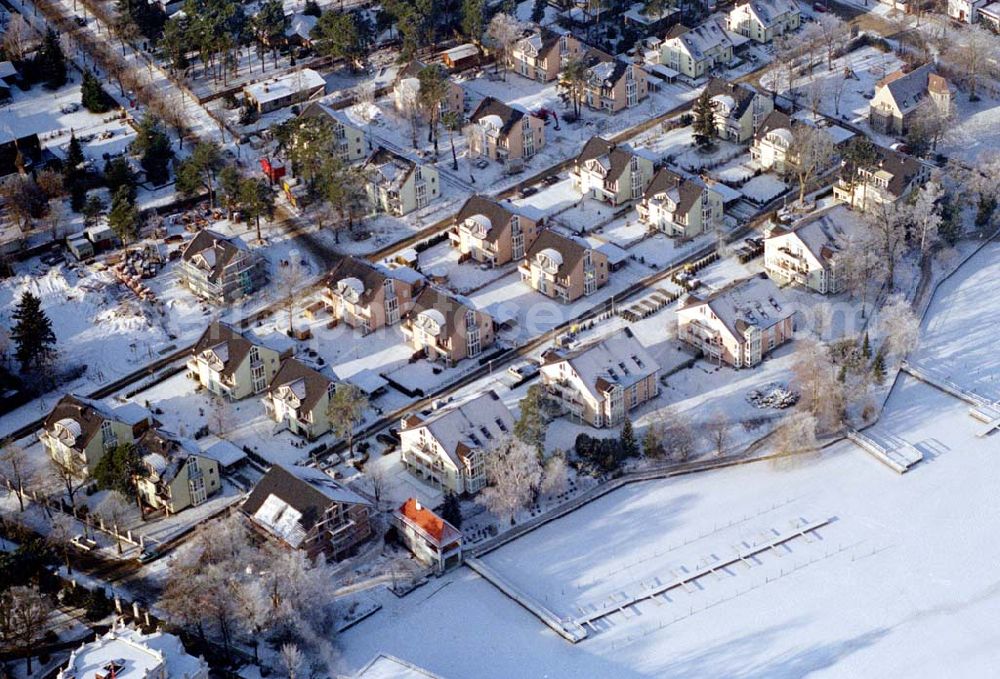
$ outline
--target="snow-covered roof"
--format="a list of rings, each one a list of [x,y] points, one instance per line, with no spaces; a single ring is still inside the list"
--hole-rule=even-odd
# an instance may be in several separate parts
[[[290,20],[285,32],[285,35],[289,37],[294,36],[298,36],[304,40],[309,40],[311,31],[316,25],[318,20],[315,16],[303,14],[295,14]]]
[[[685,30],[680,26],[675,27],[667,40],[674,41],[681,46],[696,60],[702,60],[707,52],[722,48],[731,47],[733,43],[730,33],[724,29],[716,19],[710,19],[694,28]]]
[[[0,62],[0,79],[4,79],[14,77],[18,75],[18,71],[10,60]]]
[[[727,330],[737,339],[743,340],[745,330],[751,327],[757,327],[763,330],[771,327],[791,316],[794,312],[793,306],[765,274],[759,274],[733,283],[703,298],[692,294],[684,303],[683,308],[688,308],[706,303]]]
[[[244,86],[244,93],[260,104],[277,100],[314,89],[325,88],[326,82],[322,75],[311,69],[304,69],[279,76],[275,78]]]
[[[660,367],[644,347],[630,332],[626,331],[556,358],[555,362],[567,361],[592,397],[599,400],[603,398],[604,393],[613,386],[626,388],[643,380],[659,371]]]
[[[489,448],[506,435],[513,432],[514,420],[510,412],[495,392],[489,391],[458,404],[449,406],[433,412],[426,416],[420,415],[412,415],[403,420],[408,428],[427,427],[428,433],[442,448],[455,466],[461,468],[463,464],[462,459],[472,450]]]
[[[478,54],[478,49],[474,44],[466,43],[444,51],[441,53],[453,62],[463,59],[474,56]]]
[[[229,467],[234,465],[246,458],[246,453],[234,444],[225,440],[221,439],[199,452],[199,455],[213,460],[223,467]]]
[[[561,253],[552,248],[545,248],[538,253],[538,256],[546,258],[554,264],[557,268],[563,264],[563,258]]]
[[[736,11],[746,7],[751,14],[756,17],[763,26],[769,27],[775,24],[783,17],[789,14],[796,14],[800,12],[797,3],[792,0],[751,0],[751,1],[738,6],[733,10]]]
[[[58,673],[58,679],[94,679],[97,675],[113,676],[117,679],[144,679],[162,676],[170,678],[202,679],[208,675],[208,667],[205,661],[187,654],[179,638],[173,635],[160,632],[146,635],[135,629],[118,626],[92,642],[84,644],[72,653],[66,666]],[[113,662],[114,672],[109,670]]]
[[[359,673],[355,675],[353,679],[441,679],[440,677],[407,662],[390,655],[380,654],[367,664]]]
[[[371,369],[367,368],[345,379],[346,381],[366,393],[370,395],[387,386],[388,382],[376,372]]]

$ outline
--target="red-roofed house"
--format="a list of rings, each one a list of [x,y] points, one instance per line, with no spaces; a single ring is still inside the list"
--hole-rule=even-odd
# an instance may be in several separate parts
[[[393,515],[393,524],[396,528],[402,541],[420,561],[435,568],[439,575],[450,568],[460,565],[462,558],[462,535],[459,530],[427,508],[423,507],[418,500],[410,497]]]

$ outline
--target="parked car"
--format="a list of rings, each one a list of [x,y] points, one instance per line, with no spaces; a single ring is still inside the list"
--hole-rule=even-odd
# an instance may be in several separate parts
[[[540,366],[536,361],[530,360],[524,360],[516,363],[510,366],[507,371],[510,376],[521,381],[529,379],[538,374],[540,370]]]
[[[548,186],[552,186],[562,180],[558,175],[549,175],[542,180]]]
[[[827,11],[827,7],[823,3],[819,2],[815,2],[813,5],[813,10],[820,13],[824,13]]]
[[[533,186],[529,186],[521,189],[518,193],[520,198],[526,198],[538,193],[539,189]]]

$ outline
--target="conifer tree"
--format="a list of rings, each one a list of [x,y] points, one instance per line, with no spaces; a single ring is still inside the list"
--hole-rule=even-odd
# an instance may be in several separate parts
[[[15,345],[15,356],[23,371],[43,369],[49,365],[53,357],[56,340],[50,320],[42,309],[40,299],[30,292],[24,292],[13,315],[15,322],[11,335]]]
[[[543,453],[545,438],[545,423],[542,411],[542,403],[543,397],[541,387],[537,384],[531,386],[519,404],[520,416],[514,427],[514,435],[523,442],[534,447],[539,454]]]
[[[886,376],[886,371],[884,355],[882,351],[879,351],[876,355],[872,368],[873,378],[877,384],[882,384]]]
[[[81,103],[84,108],[93,113],[103,113],[108,111],[112,106],[112,100],[104,90],[99,81],[89,69],[84,71],[81,89]]]
[[[134,241],[138,234],[140,216],[127,186],[121,186],[114,195],[108,218],[108,225],[125,245]]]
[[[54,30],[49,29],[46,34],[42,45],[36,58],[39,74],[49,89],[57,89],[63,86],[67,81],[65,57],[57,35]]]
[[[454,493],[450,492],[445,495],[441,511],[441,517],[456,528],[460,529],[462,524],[463,517],[462,516],[460,503],[458,498]]]
[[[702,148],[706,148],[712,145],[714,137],[716,136],[715,113],[713,104],[707,92],[703,91],[701,95],[695,102],[693,113],[693,122],[692,126],[694,138],[697,145]]]
[[[635,457],[639,454],[639,450],[632,424],[630,419],[626,418],[622,426],[620,435],[621,453],[623,458]]]

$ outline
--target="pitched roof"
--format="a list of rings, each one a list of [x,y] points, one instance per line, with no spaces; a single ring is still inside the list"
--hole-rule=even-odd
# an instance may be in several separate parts
[[[654,176],[643,195],[644,200],[649,201],[664,193],[676,206],[674,213],[685,216],[694,205],[707,187],[700,179],[684,177],[667,168],[661,168]]]
[[[43,425],[46,430],[51,431],[58,425],[74,439],[66,445],[80,450],[84,449],[99,431],[104,421],[111,420],[134,426],[144,420],[151,421],[152,417],[146,410],[138,406],[124,410],[110,407],[99,401],[72,394],[66,394],[56,404],[45,419]]]
[[[495,392],[491,390],[456,405],[452,405],[433,412],[426,416],[415,414],[406,420],[411,428],[427,427],[429,434],[443,449],[455,466],[461,467],[468,454],[474,450],[489,448],[495,442],[513,431],[514,418]]]
[[[747,2],[740,3],[735,7],[740,8],[745,6],[749,6],[749,10],[760,22],[763,26],[768,27],[772,26],[783,16],[790,13],[799,13],[799,9],[794,0],[750,0]]]
[[[718,77],[712,76],[709,80],[704,90],[709,98],[730,96],[735,103],[730,115],[735,118],[741,118],[755,97],[759,93],[751,86],[740,83],[730,82]]]
[[[144,463],[150,466],[164,483],[170,483],[187,460],[190,455],[200,455],[200,450],[195,442],[163,429],[148,429],[135,444]]]
[[[486,218],[489,222],[485,240],[493,243],[505,229],[514,213],[513,206],[508,202],[497,202],[489,198],[476,194],[467,199],[457,214],[455,220],[455,224],[461,224],[466,220],[480,215]]]
[[[566,361],[578,376],[592,397],[599,400],[613,386],[620,386],[626,388],[643,380],[659,371],[660,367],[640,342],[627,329],[623,332],[565,354],[555,354],[546,361],[550,364]]]
[[[207,351],[211,351],[223,365],[220,374],[231,377],[250,353],[251,346],[267,346],[266,342],[261,341],[257,338],[249,339],[230,325],[219,321],[214,321],[207,327],[192,349],[192,355],[198,356]],[[281,354],[290,353],[290,347],[281,347],[275,346],[274,350]]]
[[[626,71],[632,64],[595,48],[590,48],[582,59],[587,66],[589,77],[592,83],[602,87],[611,88],[624,76]]]
[[[404,185],[417,166],[415,162],[380,146],[365,160],[364,167],[369,180],[398,189]]]
[[[420,502],[414,498],[408,498],[397,511],[399,515],[418,528],[437,545],[447,545],[461,538],[461,533],[452,525],[427,508],[422,506]]]
[[[289,387],[301,403],[300,409],[304,412],[309,412],[313,410],[331,385],[337,380],[335,375],[326,375],[312,368],[293,358],[289,358],[282,362],[281,366],[269,385],[269,393],[273,394],[281,387],[285,386]]]
[[[522,38],[517,41],[516,45],[520,47],[522,43],[529,45],[533,48],[538,58],[544,59],[553,48],[557,48],[560,40],[564,34],[558,33],[546,27],[529,28],[524,31]]]
[[[355,505],[369,505],[366,500],[320,470],[307,467],[294,466],[286,467],[275,463],[254,488],[243,505],[243,511],[252,517],[257,523],[293,546],[299,546],[307,533],[324,517],[327,509],[333,504]]]
[[[719,48],[732,47],[733,43],[726,30],[714,19],[709,19],[694,28],[689,28],[680,23],[674,26],[666,33],[665,40],[677,40],[685,50],[696,60],[702,59],[706,52]]]
[[[182,259],[204,271],[209,281],[219,281],[223,276],[226,268],[232,264],[242,256],[252,254],[243,242],[237,238],[229,238],[211,230],[206,229],[201,231],[188,243],[182,254]]]
[[[902,196],[906,189],[922,170],[923,166],[916,158],[892,149],[876,146],[876,151],[879,157],[877,168],[891,175],[887,187],[891,194],[897,197]]]
[[[545,229],[540,233],[527,252],[527,256],[529,260],[546,250],[553,251],[558,254],[559,265],[556,276],[567,277],[584,257],[587,250],[591,249],[588,244],[583,243],[576,239],[559,233],[551,229]]]
[[[427,286],[416,296],[410,316],[414,317],[424,312],[431,311],[436,311],[444,318],[443,334],[451,335],[455,329],[455,320],[457,315],[462,314],[469,310],[477,310],[471,301],[459,296],[453,296],[433,286]]]
[[[595,135],[589,139],[576,159],[576,165],[580,166],[591,160],[596,160],[604,166],[606,173],[606,178],[613,181],[620,177],[629,166],[632,157],[636,155],[628,145],[617,145]]]
[[[492,97],[486,97],[480,103],[470,117],[471,122],[478,123],[488,116],[496,116],[501,120],[500,130],[502,134],[508,134],[514,125],[522,120],[526,114],[524,111],[512,107]]]
[[[927,63],[907,73],[899,70],[888,75],[876,84],[876,91],[886,88],[899,110],[904,114],[914,109],[924,101],[929,92],[942,93],[947,93],[949,90],[947,81],[935,73],[933,64]]]
[[[791,130],[792,122],[790,117],[786,114],[778,110],[773,110],[761,123],[755,134],[755,140],[762,140],[768,133],[774,130],[781,129]]]
[[[689,295],[680,308],[687,309],[706,303],[726,329],[736,338],[742,340],[744,331],[753,325],[765,330],[793,315],[794,310],[773,282],[763,273],[736,281],[704,297]]]
[[[370,303],[377,291],[381,289],[388,276],[386,271],[361,259],[350,257],[343,257],[334,267],[327,277],[328,284],[331,289],[335,289],[340,281],[358,281],[361,285],[361,290],[359,296],[359,304],[366,305]]]

